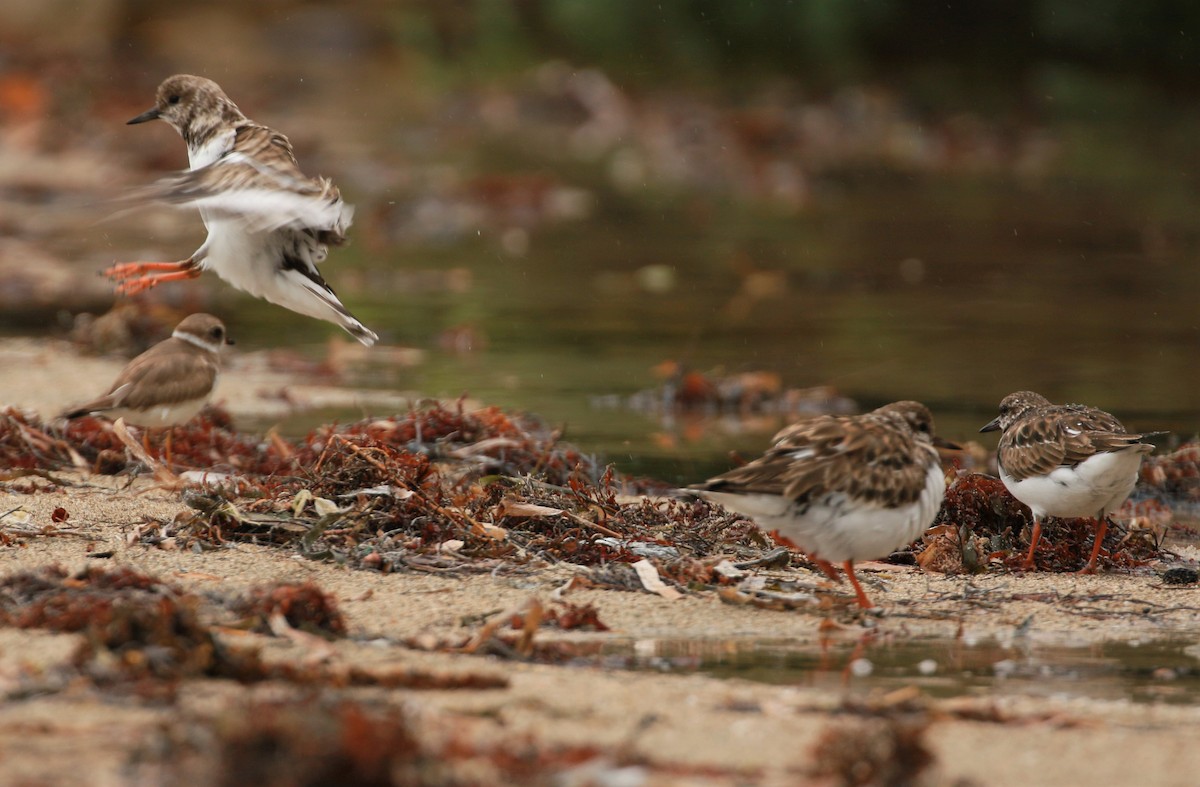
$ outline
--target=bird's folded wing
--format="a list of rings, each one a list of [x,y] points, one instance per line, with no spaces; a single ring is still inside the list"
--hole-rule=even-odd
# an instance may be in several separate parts
[[[167,405],[194,400],[207,395],[214,385],[219,366],[213,361],[188,355],[172,358],[154,352],[161,344],[130,362],[114,385],[113,391],[106,397],[112,400],[112,407],[142,409],[156,405]]]
[[[824,417],[800,423],[781,432],[775,446],[757,460],[710,480],[703,488],[744,493],[779,494],[802,503],[817,494],[842,494],[860,500],[898,502],[910,502],[908,493],[900,490],[911,490],[914,498],[924,486],[928,471],[927,452],[914,451],[912,435],[894,429],[838,417]]]
[[[1138,445],[1142,435],[1127,433],[1113,416],[1098,410],[1056,411],[1017,425],[1009,429],[1001,439],[1000,448],[1005,472],[1019,480],[1037,475],[1047,475],[1060,466],[1074,467],[1099,453],[1118,451]]]

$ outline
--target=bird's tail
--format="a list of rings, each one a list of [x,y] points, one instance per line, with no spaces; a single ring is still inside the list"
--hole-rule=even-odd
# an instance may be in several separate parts
[[[343,320],[339,321],[339,325],[365,346],[369,347],[374,345],[378,340],[378,335],[366,327],[354,317],[346,313]]]
[[[317,309],[286,303],[280,304],[297,311],[335,323],[345,330],[362,344],[369,347],[378,342],[378,335],[369,329],[350,313],[326,283],[317,281],[300,271],[293,270],[288,273],[321,303],[321,308]]]

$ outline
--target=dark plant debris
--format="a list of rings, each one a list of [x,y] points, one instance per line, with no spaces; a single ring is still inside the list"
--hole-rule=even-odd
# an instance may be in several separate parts
[[[750,783],[756,779],[753,772],[648,762],[623,745],[546,743],[531,735],[507,736],[489,742],[471,733],[478,720],[448,714],[424,714],[419,718],[386,704],[320,696],[297,699],[261,700],[240,704],[212,718],[180,719],[169,726],[156,744],[139,754],[132,766],[140,781],[159,783],[216,784],[255,784],[267,787],[301,787],[330,784],[382,787],[388,785],[426,785],[430,787],[466,787],[470,785],[538,785],[681,782],[696,777],[724,777],[732,783]]]
[[[652,413],[673,412],[699,412],[742,415],[769,414],[793,418],[826,414],[846,414],[858,411],[856,403],[829,386],[805,388],[785,388],[781,377],[776,372],[759,370],[727,373],[723,371],[696,371],[677,361],[667,360],[654,367],[653,372],[661,381],[657,387],[637,392],[624,401],[599,398],[598,404],[621,404],[636,411]]]
[[[180,679],[209,677],[226,678],[248,683],[274,679],[312,687],[376,686],[418,689],[503,688],[508,680],[498,676],[463,672],[442,674],[406,668],[366,669],[349,666],[264,661],[256,649],[228,647],[200,616],[201,599],[155,577],[123,567],[108,569],[89,567],[73,574],[56,565],[0,577],[0,625],[83,634],[83,641],[71,661],[74,668],[100,685],[133,685],[150,696],[171,698]],[[328,596],[314,585],[299,586],[308,606]],[[277,601],[289,595],[266,593]]]
[[[146,680],[173,681],[187,677],[261,677],[262,666],[254,655],[236,652],[221,645],[197,614],[199,599],[155,578],[124,567],[111,569],[88,568],[72,575],[57,565],[18,573],[0,579],[0,624],[18,627],[82,633],[85,639],[73,658],[75,666],[100,683]]]
[[[135,537],[151,546],[207,548],[235,540],[292,547],[305,556],[383,572],[403,570],[444,573],[513,570],[532,561],[565,562],[592,567],[594,584],[642,590],[641,583],[617,567],[648,558],[664,580],[679,588],[709,588],[732,583],[714,567],[723,559],[753,561],[779,542],[743,518],[702,501],[631,496],[648,492],[652,485],[620,476],[561,440],[559,433],[530,418],[507,414],[494,407],[467,411],[463,405],[425,402],[402,415],[318,428],[301,440],[263,439],[236,431],[226,412],[214,407],[172,433],[171,467],[205,469],[215,481],[184,491],[190,513],[142,527]],[[995,478],[967,473],[954,479],[934,526],[911,551],[925,570],[969,573],[1016,565],[1028,545],[1030,514]],[[102,473],[133,472],[139,468],[108,422],[90,417],[53,425],[11,408],[0,412],[0,467],[31,473],[79,467]],[[1155,498],[1139,501],[1134,528],[1110,527],[1101,557],[1103,567],[1131,568],[1157,556],[1164,514]],[[1091,520],[1051,520],[1046,523],[1036,559],[1040,570],[1069,571],[1084,565],[1095,529]],[[1174,491],[1186,489],[1196,457],[1183,448],[1154,466],[1151,476]],[[165,451],[165,435],[149,435],[150,457],[161,460]]]
[[[1029,546],[1033,519],[1030,510],[1014,498],[999,479],[975,472],[956,477],[947,489],[943,504],[932,526],[914,548],[917,561],[924,569],[949,573],[976,573],[992,567],[1016,567],[1022,562]],[[1063,572],[1076,571],[1086,565],[1096,531],[1096,521],[1087,518],[1069,519],[1048,518],[1043,522],[1042,535],[1035,557],[1037,570]],[[1125,526],[1112,517],[1098,562],[1101,567],[1127,569],[1141,566],[1161,555],[1160,539],[1152,529]]]
[[[330,638],[343,637],[347,632],[347,624],[337,605],[336,599],[313,582],[281,582],[251,588],[245,597],[238,600],[233,606],[235,613],[248,618],[254,630],[263,633],[271,633],[271,619],[276,616],[281,616],[291,628]]]
[[[1161,575],[1162,582],[1167,585],[1187,585],[1196,584],[1200,579],[1200,572],[1193,568],[1177,566],[1164,570]]]

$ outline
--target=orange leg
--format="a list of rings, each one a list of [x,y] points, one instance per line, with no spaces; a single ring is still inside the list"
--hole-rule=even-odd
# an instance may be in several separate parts
[[[166,431],[165,440],[165,461],[166,467],[170,470],[173,464],[172,447],[173,427],[168,427]]]
[[[854,572],[852,560],[848,560],[843,563],[843,568],[855,591],[859,606],[863,608],[871,608],[874,606],[863,590]]]
[[[1107,517],[1102,516],[1097,518],[1097,530],[1095,540],[1089,561],[1085,567],[1078,572],[1082,574],[1092,574],[1096,573],[1096,565],[1098,557],[1107,529]]]
[[[117,292],[123,295],[133,295],[149,289],[162,282],[192,278],[199,276],[201,272],[198,266],[190,258],[179,262],[138,262],[118,264],[105,269],[102,274],[118,283]],[[156,274],[149,274],[150,271],[161,271]]]
[[[841,584],[842,580],[835,567],[830,563],[810,553],[809,557],[826,576],[835,583]]]
[[[1039,518],[1035,517],[1033,526],[1029,551],[1021,567],[1026,570],[1031,570],[1035,568],[1034,561],[1034,555],[1041,536],[1041,522]]]

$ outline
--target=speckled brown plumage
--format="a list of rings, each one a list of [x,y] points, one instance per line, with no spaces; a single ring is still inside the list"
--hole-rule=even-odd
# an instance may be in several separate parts
[[[1057,467],[1073,467],[1099,453],[1120,451],[1141,446],[1146,452],[1153,447],[1140,443],[1143,434],[1129,433],[1113,415],[1099,409],[1079,404],[1055,405],[1039,394],[1022,390],[1005,397],[1000,404],[999,415],[989,426],[1004,430],[996,452],[998,461],[1008,475],[1018,481],[1035,476],[1048,474]]]
[[[928,467],[937,461],[937,453],[931,442],[933,420],[928,408],[917,402],[901,401],[858,416],[823,416],[787,427],[775,436],[775,445],[757,460],[709,480],[698,487],[710,490],[781,495],[802,505],[820,495],[843,493],[850,498],[890,508],[915,502],[925,487]]]
[[[883,557],[919,536],[931,524],[945,492],[945,480],[934,443],[932,415],[922,403],[901,400],[860,416],[826,416],[794,424],[776,435],[774,446],[758,459],[691,488],[706,498],[752,518],[761,528],[774,529],[808,554],[831,577],[838,576],[829,561],[840,562],[854,588],[860,607],[873,606],[854,574],[853,561]]]
[[[1011,494],[1031,509],[1034,519],[1029,549],[1022,567],[1033,569],[1044,517],[1050,516],[1071,518],[1088,517],[1096,519],[1097,531],[1091,554],[1083,572],[1095,571],[1109,515],[1120,508],[1135,486],[1142,457],[1153,450],[1153,446],[1140,440],[1146,435],[1128,432],[1114,416],[1099,409],[1077,404],[1055,405],[1039,394],[1020,390],[1002,399],[997,417],[983,427],[980,432],[1003,430],[996,453],[1001,479]]]

